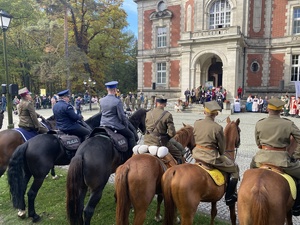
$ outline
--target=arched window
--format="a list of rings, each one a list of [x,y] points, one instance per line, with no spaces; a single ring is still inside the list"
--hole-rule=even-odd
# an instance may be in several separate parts
[[[216,0],[212,5],[210,9],[209,16],[209,29],[216,29],[230,26],[231,10],[230,3],[229,5],[228,0]]]

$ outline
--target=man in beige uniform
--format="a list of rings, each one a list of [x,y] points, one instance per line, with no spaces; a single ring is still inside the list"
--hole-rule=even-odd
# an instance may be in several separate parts
[[[178,164],[182,163],[182,159],[184,148],[177,142],[173,139],[171,139],[176,134],[176,131],[174,125],[172,114],[168,111],[164,111],[167,101],[163,96],[158,96],[156,99],[156,107],[149,111],[146,115],[146,129],[147,131],[144,138],[144,144],[151,145],[162,146],[162,143],[160,143],[159,138],[161,136],[168,135],[169,141],[165,145],[169,150],[170,154],[175,158]],[[162,116],[163,112],[165,114]]]
[[[235,203],[237,199],[236,188],[239,177],[239,169],[238,165],[224,155],[225,149],[225,139],[223,131],[223,127],[214,121],[219,112],[222,109],[216,101],[212,101],[210,102],[206,102],[205,105],[204,112],[206,116],[204,120],[197,120],[194,124],[194,134],[196,145],[192,152],[193,152],[193,158],[201,160],[224,172],[230,173],[230,177],[227,185],[225,197],[226,204],[229,206]]]
[[[253,158],[250,167],[253,168],[259,167],[263,163],[269,163],[281,167],[285,172],[298,180],[297,189],[297,198],[294,205],[293,210],[293,216],[300,216],[300,182],[299,184],[300,176],[300,162],[297,160],[300,159],[300,151],[299,146],[295,151],[291,158],[285,148],[290,145],[290,136],[293,136],[297,143],[300,144],[300,130],[293,122],[288,119],[279,117],[285,103],[277,98],[273,98],[268,101],[268,106],[269,116],[265,118],[258,121],[255,128],[255,137],[256,143],[259,149],[260,149]]]
[[[47,133],[48,130],[40,124],[37,118],[38,118],[42,117],[37,113],[36,114],[35,109],[32,100],[31,94],[26,87],[19,90],[19,95],[21,96],[21,100],[18,106],[19,123],[18,125],[19,127],[29,131],[36,131],[41,134],[42,133]]]

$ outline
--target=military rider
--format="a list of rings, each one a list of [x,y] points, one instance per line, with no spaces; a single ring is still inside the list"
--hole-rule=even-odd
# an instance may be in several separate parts
[[[281,118],[280,114],[285,104],[286,103],[277,98],[271,98],[268,102],[268,117],[260,120],[256,123],[255,130],[255,137],[256,143],[259,149],[260,149],[253,158],[250,167],[253,168],[259,167],[262,163],[269,163],[277,166],[282,168],[284,172],[288,174],[297,179],[297,197],[292,211],[294,216],[299,216],[300,214],[300,161],[299,163],[300,155],[300,151],[299,146],[295,151],[292,157],[287,153],[286,149],[290,144],[290,136],[293,136],[297,143],[300,144],[300,131],[298,127],[293,122],[286,118]]]
[[[122,135],[127,138],[128,142],[128,148],[131,149],[135,146],[136,142],[135,141],[135,137],[134,133],[130,130],[129,126],[129,122],[124,112],[122,101],[118,98],[116,96],[117,86],[118,82],[116,81],[112,81],[105,84],[108,93],[105,97],[100,100],[100,105],[102,113],[101,122],[100,121],[100,126],[107,126],[112,128]]]
[[[79,121],[83,119],[82,115],[77,115],[75,112],[73,106],[68,102],[70,101],[69,90],[65,90],[58,93],[59,99],[53,108],[53,112],[56,120],[57,126],[58,129],[67,134],[74,135],[78,136],[81,140],[82,141],[90,134],[90,130],[79,123]]]
[[[146,117],[146,129],[147,131],[144,137],[144,145],[153,145],[160,146],[163,144],[159,140],[160,135],[168,135],[169,140],[165,145],[169,150],[170,154],[174,157],[178,164],[182,164],[182,158],[184,153],[184,149],[180,143],[176,142],[172,137],[174,137],[176,133],[172,115],[169,111],[164,111],[167,103],[167,99],[162,96],[156,96],[156,107],[147,112]],[[161,115],[165,112],[163,116]]]
[[[212,101],[207,103],[206,101],[204,111],[205,115],[205,119],[201,120],[197,120],[194,124],[194,134],[196,146],[193,150],[193,158],[201,160],[205,162],[222,171],[229,173],[230,175],[229,181],[227,185],[225,197],[225,201],[227,206],[233,205],[237,200],[237,196],[236,189],[239,177],[239,166],[230,159],[224,155],[225,149],[225,138],[222,126],[215,122],[215,118],[218,114],[218,112],[222,109],[216,101]]]

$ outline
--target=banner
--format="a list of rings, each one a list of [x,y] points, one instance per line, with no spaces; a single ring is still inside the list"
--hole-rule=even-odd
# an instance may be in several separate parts
[[[298,96],[300,96],[300,81],[296,81],[295,83],[296,97],[297,100]]]
[[[40,96],[46,96],[46,89],[40,89]]]

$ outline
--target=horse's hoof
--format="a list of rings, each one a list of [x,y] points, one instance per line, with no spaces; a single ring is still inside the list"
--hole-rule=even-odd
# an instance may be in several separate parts
[[[53,180],[57,180],[59,177],[56,175],[52,177]]]
[[[161,222],[162,220],[162,216],[160,215],[158,216],[157,216],[154,218],[156,222]]]
[[[41,217],[39,215],[35,214],[36,215],[32,216],[32,222],[35,223],[39,221],[40,221]]]
[[[26,211],[24,210],[18,210],[18,217],[22,219],[25,219],[26,215]]]
[[[176,219],[176,224],[180,224],[181,222],[180,218],[178,216]]]

